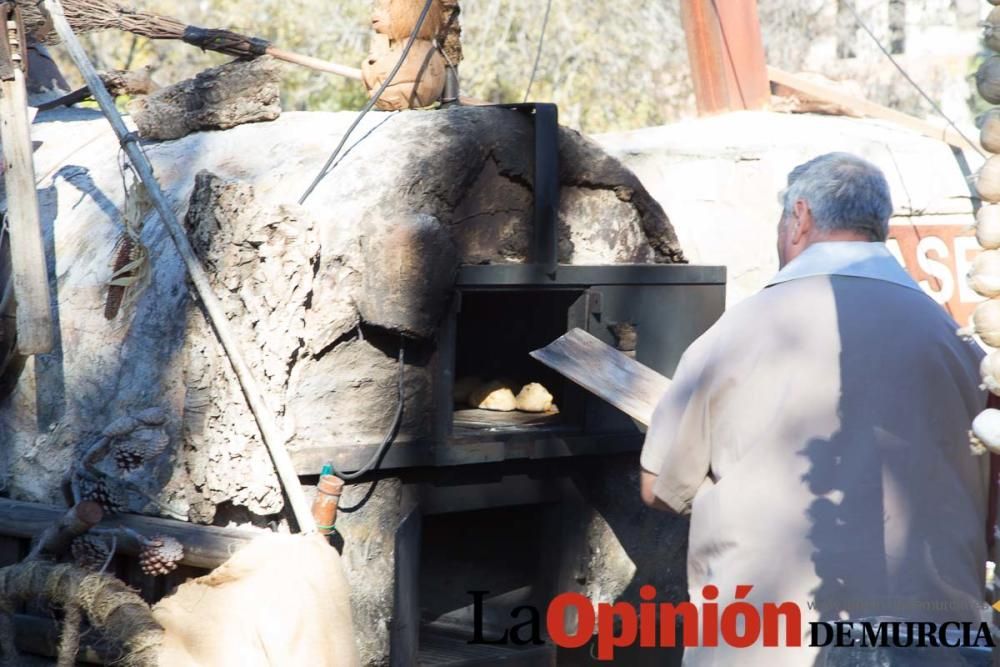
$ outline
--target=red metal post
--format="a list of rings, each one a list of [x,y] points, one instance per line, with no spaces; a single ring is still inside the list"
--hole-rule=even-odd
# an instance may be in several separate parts
[[[770,88],[767,73],[756,0],[681,0],[681,13],[699,114],[704,115],[737,110],[766,108],[770,99]]]

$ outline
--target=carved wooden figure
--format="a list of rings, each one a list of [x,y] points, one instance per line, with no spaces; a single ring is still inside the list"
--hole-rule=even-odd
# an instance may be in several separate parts
[[[402,66],[376,104],[379,110],[398,110],[427,107],[438,101],[444,91],[446,61],[433,42],[443,29],[443,11],[441,0],[433,0],[415,41]],[[410,36],[414,31],[425,4],[425,0],[376,0],[373,10],[372,25],[375,31],[369,55],[362,68],[363,80],[369,95],[373,95],[386,79],[398,61]]]

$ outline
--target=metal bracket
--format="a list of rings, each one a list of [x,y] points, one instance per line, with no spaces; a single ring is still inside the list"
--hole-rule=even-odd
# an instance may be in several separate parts
[[[526,103],[496,106],[528,114],[533,121],[534,137],[534,191],[533,240],[530,261],[539,266],[550,276],[556,272],[558,261],[558,234],[557,225],[560,200],[558,107],[554,104],[544,103]]]

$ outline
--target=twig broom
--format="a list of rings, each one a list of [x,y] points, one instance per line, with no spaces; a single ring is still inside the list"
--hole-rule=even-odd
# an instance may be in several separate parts
[[[332,73],[361,81],[361,70],[280,49],[261,38],[248,36],[222,29],[209,29],[188,25],[175,18],[140,11],[110,0],[66,0],[63,4],[66,18],[75,33],[109,30],[119,30],[156,40],[179,40],[200,48],[242,58],[252,58],[264,55],[317,70]],[[52,31],[50,23],[35,3],[28,0],[19,0],[26,31],[40,41],[54,44],[60,41],[58,35]]]

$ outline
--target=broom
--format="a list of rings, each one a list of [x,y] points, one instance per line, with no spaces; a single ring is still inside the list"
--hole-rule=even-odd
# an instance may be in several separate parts
[[[107,0],[66,0],[63,5],[67,19],[74,32],[89,32],[115,29],[156,40],[179,40],[205,50],[209,50],[240,58],[253,58],[263,55],[268,55],[280,60],[358,80],[362,78],[360,70],[312,57],[294,53],[275,47],[266,40],[221,29],[209,29],[187,25],[175,18],[144,12]],[[58,36],[51,31],[51,22],[38,5],[28,0],[18,0],[26,31],[40,42],[54,44],[59,42]]]

